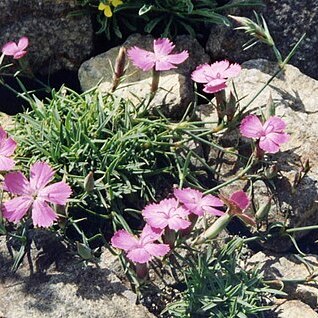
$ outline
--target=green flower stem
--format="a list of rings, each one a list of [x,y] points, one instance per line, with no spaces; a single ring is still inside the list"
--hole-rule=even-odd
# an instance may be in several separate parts
[[[153,98],[157,91],[159,86],[160,75],[160,71],[156,71],[154,67],[153,69],[152,72],[152,76],[151,93],[151,99]]]
[[[284,233],[290,234],[303,231],[316,230],[318,230],[318,225],[313,225],[311,226],[299,227],[295,228],[287,229],[284,230]],[[251,241],[261,240],[265,238],[271,238],[277,235],[278,234],[270,234],[270,233],[263,236],[257,235],[259,236],[255,236],[248,238],[243,239],[244,241],[244,243],[253,242]]]

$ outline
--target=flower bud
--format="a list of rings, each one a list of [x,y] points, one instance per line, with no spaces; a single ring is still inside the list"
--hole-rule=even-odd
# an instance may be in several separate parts
[[[94,175],[92,171],[90,171],[88,175],[85,177],[84,182],[84,190],[87,192],[92,192],[94,189]]]
[[[126,57],[126,49],[125,47],[121,47],[119,50],[115,63],[114,70],[113,83],[112,88],[112,92],[116,89],[119,84],[120,80],[120,78],[124,75],[125,71]]]
[[[193,243],[197,244],[195,245],[204,243],[207,239],[211,239],[215,238],[224,230],[231,220],[233,216],[227,213],[225,213],[225,214],[218,218],[206,231],[202,233],[198,239]]]
[[[77,248],[77,252],[81,258],[85,259],[83,260],[88,260],[93,258],[93,254],[91,249],[87,246],[82,243],[78,242],[76,242]]]
[[[257,40],[266,44],[270,46],[274,46],[274,42],[270,34],[266,23],[263,17],[261,15],[262,22],[262,24],[258,15],[256,15],[257,23],[248,18],[229,15],[230,19],[231,18],[241,25],[240,27],[236,28],[237,29],[245,30],[245,33],[247,33],[254,37]]]
[[[270,196],[265,203],[261,205],[258,209],[255,214],[255,218],[257,221],[261,221],[265,219],[270,211],[271,205],[272,196]]]
[[[228,121],[230,122],[232,121],[236,111],[236,99],[232,92],[230,92],[230,95],[228,100],[226,104],[225,112],[227,116]]]
[[[266,113],[265,115],[266,117],[266,121],[269,117],[274,116],[275,116],[275,105],[272,98],[272,94],[270,94],[270,95],[267,102],[265,109],[266,109]]]

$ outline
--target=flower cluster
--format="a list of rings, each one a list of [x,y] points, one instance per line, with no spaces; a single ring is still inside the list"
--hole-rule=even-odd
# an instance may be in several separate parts
[[[11,222],[18,223],[31,209],[31,216],[34,226],[45,227],[51,226],[58,217],[56,213],[48,203],[65,205],[72,192],[70,186],[63,181],[48,185],[52,180],[54,176],[54,171],[46,162],[37,162],[30,167],[30,181],[19,171],[10,172],[5,175],[3,183],[3,189],[15,197],[3,203],[2,208],[3,217]],[[11,170],[15,167],[15,161],[11,158],[16,148],[16,143],[12,138],[7,136],[7,132],[0,126],[0,171],[7,172]]]
[[[167,254],[173,246],[172,242],[168,240],[172,233],[182,232],[182,231],[192,227],[198,216],[209,214],[216,216],[222,216],[226,213],[222,211],[224,204],[228,207],[226,214],[231,216],[236,216],[251,225],[255,225],[254,219],[245,212],[251,203],[245,192],[241,191],[235,192],[228,199],[224,196],[217,197],[210,194],[206,195],[197,190],[189,188],[183,189],[174,189],[174,197],[163,200],[157,203],[153,203],[146,206],[142,212],[146,224],[139,238],[134,236],[125,230],[120,230],[115,233],[111,241],[114,247],[124,250],[127,254],[128,259],[137,264],[144,264],[149,262],[155,257],[163,256]],[[160,238],[165,243],[159,243]],[[196,218],[191,218],[192,214]]]

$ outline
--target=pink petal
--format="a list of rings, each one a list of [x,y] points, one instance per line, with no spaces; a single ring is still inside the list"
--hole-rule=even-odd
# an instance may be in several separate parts
[[[233,64],[232,64],[227,68],[229,69],[224,70],[222,74],[223,77],[228,78],[238,76],[241,71],[241,66],[239,64],[235,63]]]
[[[220,199],[214,196],[209,194],[209,195],[204,196],[201,201],[201,204],[207,206],[207,205],[217,207],[222,207],[224,204]]]
[[[156,203],[158,204],[150,204],[148,205],[143,209],[142,214],[145,220],[151,227],[163,229],[167,226],[167,216],[166,212],[163,207],[162,209],[162,204],[160,203]]]
[[[201,201],[203,194],[199,191],[194,189],[188,188],[184,189],[175,189],[174,192],[175,197],[192,213],[201,216],[205,213],[204,212],[202,208]]]
[[[192,73],[191,77],[193,81],[200,83],[206,83],[210,81],[211,79],[211,77],[209,77],[206,75],[210,70],[210,65],[206,64],[202,64],[204,65],[199,65]]]
[[[137,47],[130,48],[127,52],[128,57],[132,60],[133,64],[144,71],[148,71],[152,69],[154,67],[155,63],[155,56],[153,52],[151,52],[141,49]]]
[[[42,200],[57,204],[64,205],[65,205],[72,192],[72,191],[69,185],[62,181],[50,185],[45,187],[38,192],[38,197]]]
[[[259,118],[255,115],[247,115],[242,121],[240,127],[240,131],[243,136],[249,138],[259,138],[262,136],[263,132],[263,126]]]
[[[32,211],[32,215],[33,225],[37,227],[37,226],[42,227],[49,227],[54,224],[53,223],[54,221],[58,219],[58,217],[54,210],[45,202],[41,200],[37,199],[36,199],[33,204]]]
[[[177,230],[184,229],[188,228],[191,224],[191,222],[182,218],[178,217],[179,216],[174,216],[168,220],[168,227],[173,230]]]
[[[163,229],[158,228],[154,228],[152,227],[148,224],[146,224],[143,229],[140,235],[140,240],[143,245],[149,243],[149,242],[153,242],[159,239],[163,233]]]
[[[246,214],[238,214],[237,216],[246,223],[252,226],[256,226],[256,222],[255,222],[254,218]]]
[[[266,136],[266,137],[270,138],[272,141],[280,145],[289,141],[290,137],[290,135],[286,133],[271,133]]]
[[[138,240],[133,235],[129,233],[125,230],[118,230],[113,236],[111,240],[111,243],[113,247],[119,248],[127,252],[137,247],[138,245]]]
[[[161,39],[154,40],[154,52],[156,56],[163,56],[167,55],[171,53],[175,46],[169,39],[165,38],[161,38]]]
[[[20,38],[17,46],[20,51],[21,51],[25,50],[28,46],[29,45],[29,41],[27,37],[23,36],[25,37],[22,37]]]
[[[155,227],[160,229],[164,229],[168,224],[168,221],[166,217],[165,219],[165,216],[153,214],[144,215],[145,222],[146,221],[151,227]]]
[[[225,89],[227,86],[226,82],[216,85],[212,86],[210,84],[206,84],[204,87],[203,91],[207,93],[215,93]]]
[[[13,169],[15,165],[15,161],[13,159],[5,157],[0,154],[0,172],[3,171],[8,171]]]
[[[45,162],[37,162],[31,166],[30,171],[30,182],[32,189],[37,190],[44,188],[51,180],[54,176],[54,172],[52,168]]]
[[[270,133],[264,137],[261,138],[259,143],[259,147],[265,151],[269,153],[277,153],[279,150],[281,144],[286,142],[288,141],[290,136],[288,134],[284,133]]]
[[[219,61],[212,64],[211,65],[208,75],[210,75],[214,77],[214,78],[218,77],[217,74],[224,78],[223,73],[224,73],[227,68],[228,70],[229,65],[229,61],[225,60],[221,61]]]
[[[132,261],[136,263],[142,263],[140,264],[146,263],[152,259],[152,256],[143,248],[137,248],[128,252],[127,257]]]
[[[266,134],[273,132],[281,132],[286,128],[286,124],[285,121],[278,117],[272,116],[265,122],[263,128]]]
[[[5,44],[2,48],[2,53],[7,56],[13,56],[17,51],[18,53],[19,49],[16,43],[14,42],[9,42]]]
[[[174,191],[174,195],[180,202],[185,204],[188,203],[195,203],[200,201],[203,195],[202,192],[198,191],[199,190],[188,188],[184,188],[186,189],[175,189]]]
[[[225,213],[224,212],[209,206],[205,206],[204,208],[205,212],[209,213],[216,216],[221,216]]]
[[[0,142],[1,144],[2,140],[7,138],[7,133],[0,125]]]
[[[279,151],[280,144],[279,144],[273,140],[274,134],[274,133],[270,134],[269,134],[265,137],[261,137],[260,141],[259,142],[259,147],[265,151],[266,152],[271,153],[275,153]]]
[[[16,52],[13,56],[14,59],[19,59],[26,55],[27,53],[27,51],[20,51]]]
[[[152,243],[144,245],[144,248],[150,255],[158,257],[161,257],[167,254],[170,250],[170,248],[168,244],[157,244]]]
[[[182,52],[175,54],[171,54],[167,56],[167,61],[174,64],[180,64],[184,62],[189,56],[189,53],[186,51],[182,51]]]
[[[0,142],[0,155],[7,156],[11,156],[14,152],[17,146],[16,142],[10,137],[9,138],[4,141],[5,142]]]
[[[250,203],[250,200],[246,193],[244,191],[240,190],[235,192],[230,196],[230,200],[234,202],[241,210],[246,210]]]
[[[176,66],[167,61],[156,61],[155,64],[155,70],[158,71],[164,71],[177,68]]]
[[[11,222],[12,222],[16,223],[20,221],[28,211],[31,206],[33,201],[32,197],[28,196],[21,196],[8,201],[3,204],[3,216]]]
[[[31,194],[30,184],[29,182],[24,175],[20,172],[11,172],[13,173],[9,173],[5,176],[4,183],[4,189],[9,192],[13,194],[22,195],[26,195]]]

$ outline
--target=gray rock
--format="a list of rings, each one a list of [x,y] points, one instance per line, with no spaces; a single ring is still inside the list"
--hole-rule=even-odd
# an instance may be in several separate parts
[[[266,254],[262,252],[259,252],[252,256],[248,261],[248,267],[252,267],[258,266],[263,273],[266,280],[304,280],[313,273],[318,270],[318,256],[314,255],[309,255],[302,258],[296,255],[276,256]],[[297,299],[314,308],[318,308],[318,284],[313,281],[306,282],[308,283],[286,282],[284,284],[284,289],[288,294],[288,299]]]
[[[62,69],[76,70],[81,63],[91,52],[93,48],[93,32],[90,17],[86,15],[76,16],[71,16],[71,13],[79,9],[76,5],[76,0],[29,0],[25,1],[13,0],[5,0],[0,2],[0,46],[9,41],[16,41],[22,36],[28,36],[30,42],[28,50],[28,58],[34,72],[49,73]]]
[[[0,316],[8,318],[52,318],[71,318],[75,317],[90,318],[120,318],[155,317],[142,306],[133,304],[137,297],[127,287],[123,285],[115,274],[101,262],[99,266],[90,265],[86,267],[79,263],[79,259],[73,257],[68,254],[66,248],[49,232],[41,231],[41,233],[34,233],[33,237],[36,242],[37,247],[33,246],[31,253],[32,263],[34,267],[31,275],[32,269],[26,260],[16,273],[11,272],[12,259],[6,248],[3,236],[0,246]]]
[[[256,11],[263,14],[268,24],[268,26],[277,46],[284,56],[287,56],[292,47],[301,37],[306,32],[306,38],[298,51],[291,61],[291,64],[295,65],[304,73],[314,78],[318,79],[318,57],[316,53],[318,48],[317,23],[318,25],[318,1],[314,0],[305,2],[301,1],[287,0],[264,0],[266,7],[262,10],[258,8]],[[213,26],[206,47],[212,58],[215,60],[227,58],[234,61],[241,63],[248,60],[258,58],[265,58],[274,61],[276,61],[271,49],[264,44],[258,44],[249,50],[243,51],[241,46],[251,38],[242,31],[238,31],[222,26]],[[239,16],[249,17],[255,20],[251,8],[249,8],[232,11],[231,14]],[[233,27],[239,26],[233,22]]]
[[[294,300],[290,301],[285,301],[281,304],[275,308],[275,318],[317,318],[318,314],[312,309],[307,305],[298,300]]]
[[[175,41],[177,53],[185,49],[189,51],[190,57],[175,70],[164,72],[160,75],[159,89],[150,106],[154,108],[160,106],[161,111],[172,117],[180,117],[188,106],[193,101],[194,95],[193,88],[193,84],[189,76],[192,70],[199,64],[210,61],[208,57],[205,53],[203,49],[196,40],[188,36],[178,36]],[[103,93],[109,92],[111,88],[113,74],[111,64],[113,66],[119,50],[118,46],[85,62],[81,66],[79,70],[79,79],[83,90],[85,91],[100,83],[99,88]],[[135,104],[149,95],[152,76],[152,71],[144,72],[138,69],[129,62],[123,81],[114,93],[124,98],[129,99]],[[134,34],[128,38],[123,45],[128,48],[133,46],[137,46],[147,50],[153,50],[153,37],[149,35],[145,36]]]
[[[248,111],[259,114],[259,108],[264,109],[268,99],[271,94],[276,106],[276,115],[281,117],[287,122],[287,131],[291,136],[290,141],[282,146],[281,151],[275,155],[269,156],[278,167],[279,175],[271,180],[272,191],[261,181],[255,182],[254,197],[256,205],[267,200],[271,192],[275,194],[269,216],[269,222],[281,221],[290,227],[297,227],[318,224],[317,184],[318,174],[318,163],[316,159],[318,154],[317,147],[312,147],[317,143],[318,133],[318,115],[316,101],[318,97],[318,82],[302,73],[295,66],[287,65],[285,71],[270,83],[249,107]],[[255,95],[273,75],[277,67],[275,63],[260,59],[249,61],[243,64],[243,69],[239,77],[234,79],[235,85],[239,98],[245,97],[240,103],[241,108],[247,105]],[[222,165],[220,181],[226,181],[242,170],[243,162],[237,162],[236,156],[225,154],[220,160],[217,149],[211,149],[210,158],[210,165]],[[241,148],[241,154],[247,154],[249,139],[242,139],[237,129],[220,135],[219,141],[223,147],[236,147],[240,142]],[[295,175],[299,171],[301,164],[306,158],[310,158],[311,170],[296,188],[293,188]],[[212,107],[203,106],[205,110],[197,113],[203,120],[216,121],[216,114]],[[276,241],[272,247],[275,251],[284,251],[291,247],[289,239]],[[245,187],[248,183],[243,180],[239,180],[227,188],[228,193]],[[295,234],[296,239],[304,236],[307,232],[303,231]]]

